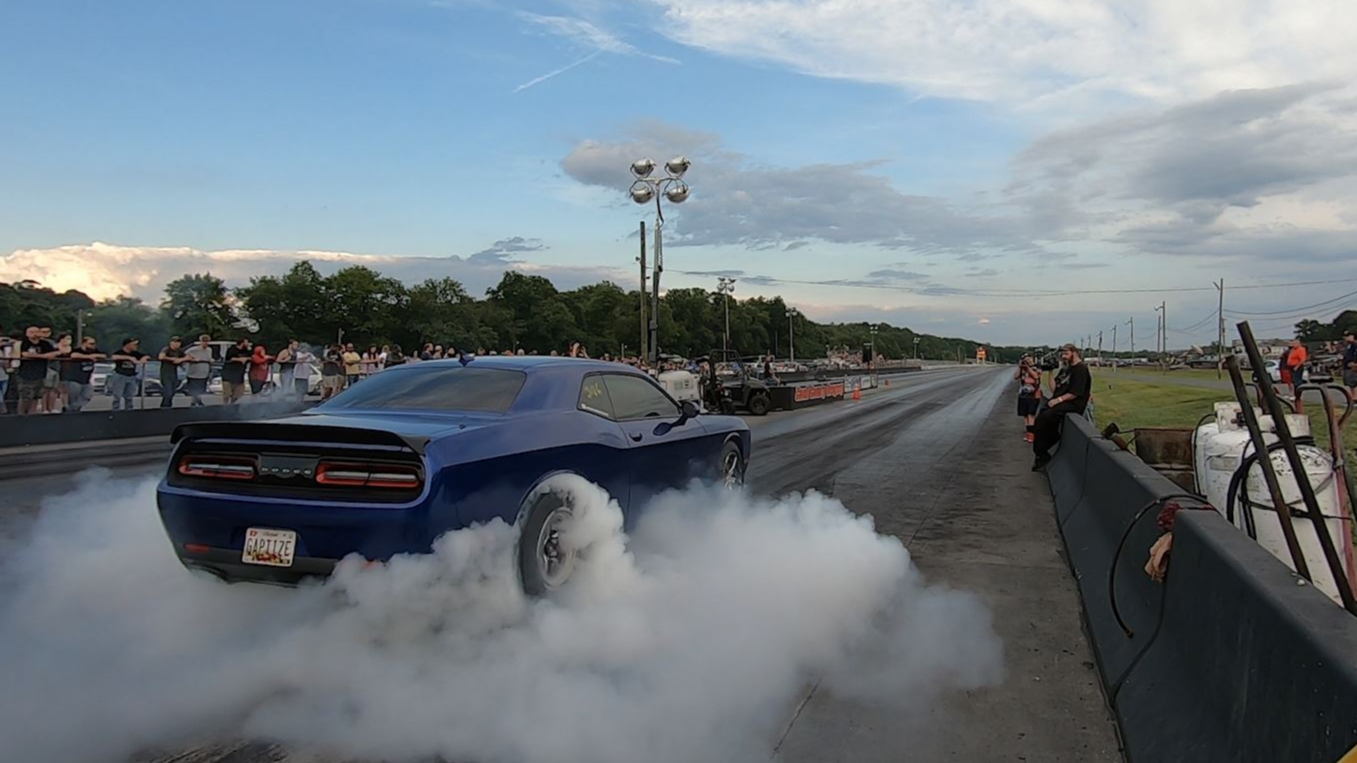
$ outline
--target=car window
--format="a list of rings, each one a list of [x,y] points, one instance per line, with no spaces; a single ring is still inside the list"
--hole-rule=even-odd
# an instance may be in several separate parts
[[[647,379],[631,376],[609,375],[605,377],[607,390],[612,403],[616,420],[628,420],[658,417],[670,418],[678,414],[678,409],[675,403],[654,384]]]
[[[582,384],[578,403],[580,409],[610,419],[614,418],[613,406],[607,388],[601,375],[593,375],[585,378]]]
[[[370,409],[402,409],[504,413],[512,406],[526,380],[526,375],[520,371],[443,365],[429,366],[421,364],[389,369],[359,382],[330,400],[317,406],[316,410]]]

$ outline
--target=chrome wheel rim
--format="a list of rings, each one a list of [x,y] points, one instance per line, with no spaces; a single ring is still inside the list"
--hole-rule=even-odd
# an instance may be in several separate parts
[[[536,556],[543,583],[550,588],[557,588],[566,582],[573,571],[577,558],[577,553],[562,542],[562,535],[567,524],[573,516],[569,508],[561,507],[552,511],[542,525],[536,544]]]
[[[740,456],[738,452],[730,452],[723,457],[722,470],[722,478],[723,486],[728,489],[734,489],[743,485],[743,473]]]

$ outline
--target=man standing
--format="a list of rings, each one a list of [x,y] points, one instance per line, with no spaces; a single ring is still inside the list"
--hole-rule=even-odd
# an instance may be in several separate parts
[[[202,398],[206,394],[213,358],[210,335],[203,334],[196,345],[186,349],[184,353],[187,362],[186,381],[186,391],[191,399],[190,407],[201,407],[205,405]]]
[[[340,345],[336,344],[324,352],[322,367],[322,400],[328,400],[341,390],[344,382],[343,351]]]
[[[1285,356],[1282,364],[1289,372],[1289,379],[1283,379],[1289,382],[1293,397],[1298,397],[1297,388],[1305,383],[1305,373],[1309,358],[1307,347],[1298,339],[1293,339],[1289,350]]]
[[[315,355],[307,348],[301,346],[295,339],[291,347],[292,354],[295,364],[292,390],[298,399],[305,399],[311,388],[311,380],[314,369]]]
[[[1049,451],[1059,440],[1062,421],[1067,414],[1083,415],[1091,394],[1091,375],[1078,350],[1073,344],[1065,344],[1060,351],[1061,360],[1066,364],[1066,372],[1058,382],[1046,409],[1038,413],[1033,426],[1035,460],[1032,471],[1042,471],[1051,459]]]
[[[117,411],[123,409],[129,411],[133,410],[133,396],[139,390],[138,375],[147,360],[148,355],[139,351],[139,340],[135,338],[126,338],[119,349],[109,357],[116,363],[114,373],[109,376],[107,382],[113,397],[112,410]]]
[[[92,375],[96,361],[104,359],[107,355],[98,348],[95,337],[87,335],[82,338],[81,345],[69,354],[70,361],[62,364],[61,379],[66,391],[68,409],[74,412],[81,412],[91,399],[93,394]]]
[[[0,329],[0,414],[8,413],[6,398],[10,377],[11,363],[8,359],[14,356],[14,343],[9,336],[4,335],[2,327]]]
[[[1344,331],[1343,338],[1342,361],[1343,383],[1351,389],[1357,390],[1357,335],[1353,330]]]
[[[297,339],[290,339],[287,345],[281,349],[275,359],[279,369],[279,394],[290,397],[294,391],[294,384],[297,367],[297,360],[296,356],[299,345]]]
[[[160,364],[159,378],[162,398],[160,408],[173,408],[173,396],[176,394],[179,382],[178,375],[180,366],[188,360],[182,346],[181,337],[175,336],[170,339],[168,346],[161,350],[158,357]]]
[[[344,373],[347,378],[347,385],[352,386],[360,380],[362,356],[356,352],[352,343],[346,345],[342,354],[342,358],[344,365]]]
[[[222,383],[223,404],[229,404],[238,403],[243,397],[245,392],[247,368],[252,360],[252,353],[249,338],[241,338],[231,347],[227,348],[223,356]]]
[[[56,358],[56,347],[44,338],[42,329],[31,325],[26,331],[25,337],[20,346],[20,355],[21,359],[17,375],[19,410],[19,415],[30,415],[36,412],[38,405],[45,393],[44,387],[47,376],[48,361]]]

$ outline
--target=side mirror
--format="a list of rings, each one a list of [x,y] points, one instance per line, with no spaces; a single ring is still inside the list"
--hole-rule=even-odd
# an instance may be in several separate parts
[[[688,420],[695,418],[699,415],[700,411],[697,405],[692,400],[686,400],[681,405],[681,415],[679,421],[675,426],[685,424]]]

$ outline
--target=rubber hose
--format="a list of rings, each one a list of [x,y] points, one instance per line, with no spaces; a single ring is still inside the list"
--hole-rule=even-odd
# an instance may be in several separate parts
[[[1116,572],[1121,554],[1132,530],[1144,516],[1151,509],[1173,499],[1185,499],[1209,505],[1204,497],[1193,493],[1174,493],[1154,499],[1139,510],[1122,534],[1113,557],[1108,576],[1109,601],[1115,618],[1119,626],[1128,638],[1134,638],[1134,632],[1125,622],[1121,615],[1116,599],[1115,582]]]

